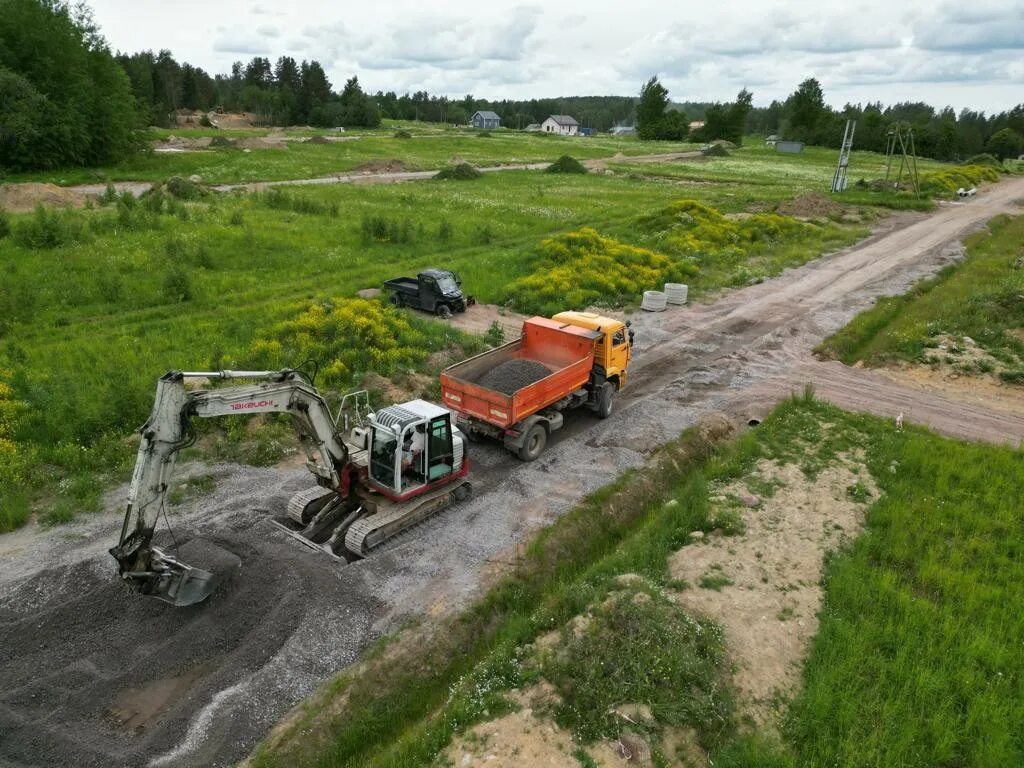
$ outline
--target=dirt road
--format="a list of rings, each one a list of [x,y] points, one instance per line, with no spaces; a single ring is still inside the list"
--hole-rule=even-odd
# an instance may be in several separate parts
[[[869,240],[708,304],[636,317],[637,353],[630,389],[622,394],[614,417],[600,423],[585,413],[574,416],[542,459],[526,466],[492,445],[473,445],[475,498],[440,514],[366,561],[340,567],[305,550],[265,522],[268,509],[279,513],[290,493],[310,485],[306,471],[219,466],[216,491],[171,511],[177,542],[230,550],[240,564],[223,589],[206,604],[177,610],[124,592],[106,549],[115,541],[125,488],[110,493],[104,513],[48,532],[32,527],[0,538],[0,765],[152,766],[211,766],[231,764],[247,753],[278,717],[331,673],[350,664],[369,643],[409,618],[458,609],[479,592],[482,572],[503,568],[513,547],[625,469],[642,464],[649,452],[713,409],[732,409],[741,414],[767,409],[770,401],[810,378],[824,395],[892,415],[903,402],[908,421],[915,418],[913,395],[870,374],[813,362],[811,348],[882,294],[896,294],[959,257],[958,238],[1024,196],[1024,178],[988,188],[966,204],[942,206],[935,214],[893,217]],[[947,433],[979,438],[1024,439],[1020,415],[981,435],[981,419],[993,416],[952,404],[921,416]]]
[[[279,186],[311,186],[341,184],[380,184],[399,183],[433,178],[440,169],[423,171],[362,172],[358,171],[343,172],[321,177],[272,181],[213,185],[213,189],[220,192],[243,191],[260,191]],[[605,161],[645,163],[667,162],[705,157],[698,151],[631,156],[618,156],[584,161],[584,165],[591,168],[598,167]],[[487,173],[511,170],[543,170],[551,164],[547,161],[534,163],[512,163],[493,166],[481,166],[477,168],[480,172]],[[153,186],[148,182],[121,181],[111,184],[118,193],[127,191],[138,198]],[[66,187],[69,192],[98,197],[105,192],[107,184],[89,184]]]

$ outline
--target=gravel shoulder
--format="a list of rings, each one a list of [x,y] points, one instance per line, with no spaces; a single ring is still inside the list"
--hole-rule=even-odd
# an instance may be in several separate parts
[[[811,349],[880,296],[897,294],[960,257],[959,238],[1024,197],[1024,179],[1014,179],[983,190],[967,204],[943,206],[931,216],[909,215],[890,218],[865,242],[706,304],[636,317],[637,351],[630,388],[622,393],[615,417],[602,422],[587,413],[574,414],[542,458],[524,465],[496,445],[472,445],[476,497],[427,521],[370,559],[344,567],[313,554],[265,522],[293,492],[310,485],[305,469],[261,469],[228,465],[192,469],[219,476],[214,492],[177,508],[170,516],[179,543],[209,548],[239,566],[209,603],[178,610],[125,592],[106,549],[116,541],[126,488],[113,489],[102,514],[51,531],[33,527],[0,537],[0,647],[15,652],[0,654],[0,765],[221,766],[241,760],[279,717],[330,675],[355,661],[366,646],[410,619],[456,610],[480,593],[482,575],[508,562],[507,552],[623,470],[641,465],[649,453],[713,409],[752,415],[809,379],[830,399],[848,391],[869,403],[878,399],[871,387],[903,389],[874,373],[814,362]],[[942,429],[974,439],[994,439],[988,427],[978,428],[980,413],[950,398]],[[1002,418],[1008,435],[1024,437],[1024,423]],[[904,410],[908,422],[927,418],[916,411]]]

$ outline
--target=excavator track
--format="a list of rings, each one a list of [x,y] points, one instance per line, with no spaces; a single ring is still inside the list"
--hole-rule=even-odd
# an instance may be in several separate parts
[[[382,506],[376,514],[358,520],[350,526],[345,536],[345,547],[352,553],[361,557],[366,557],[378,546],[422,522],[434,514],[455,502],[468,498],[471,492],[471,484],[464,480],[417,497],[410,501]]]
[[[298,492],[289,499],[286,512],[289,518],[299,524],[304,526],[315,513],[307,514],[307,509],[311,504],[320,500],[326,502],[333,492],[320,486],[314,486]]]

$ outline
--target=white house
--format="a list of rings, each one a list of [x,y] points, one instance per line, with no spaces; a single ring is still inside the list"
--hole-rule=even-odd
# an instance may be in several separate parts
[[[541,125],[542,132],[553,133],[564,135],[578,135],[579,131],[579,124],[575,119],[570,116],[564,115],[550,115]]]

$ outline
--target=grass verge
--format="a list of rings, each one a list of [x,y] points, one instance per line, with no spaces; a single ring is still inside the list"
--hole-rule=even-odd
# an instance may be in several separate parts
[[[883,420],[847,413],[804,397],[784,402],[759,428],[727,446],[712,446],[693,431],[663,449],[643,472],[632,472],[588,498],[535,539],[516,570],[472,608],[438,627],[413,629],[373,650],[358,669],[338,676],[292,716],[251,757],[252,766],[424,766],[434,764],[453,736],[509,710],[507,692],[545,677],[562,696],[552,714],[582,745],[576,760],[588,765],[582,746],[599,737],[615,737],[621,723],[609,715],[610,706],[640,700],[652,709],[648,735],[681,722],[692,728],[715,766],[1017,765],[1024,759],[1024,740],[1013,724],[1024,721],[1024,659],[1015,651],[1024,632],[1022,595],[1015,587],[1024,576],[1018,515],[1024,498],[1024,454],[1010,449],[957,443],[912,427],[898,434]],[[749,471],[759,458],[798,463],[811,477],[838,455],[858,448],[884,494],[869,511],[865,535],[828,561],[821,626],[805,670],[805,687],[784,721],[781,738],[739,726],[712,624],[702,630],[706,645],[695,644],[696,622],[663,600],[663,591],[670,588],[665,558],[687,542],[688,532],[718,525],[708,518],[710,490]],[[538,663],[531,660],[537,638],[561,627],[565,650]],[[593,621],[581,636],[565,631],[571,619],[590,611]],[[674,757],[652,749],[654,765],[671,765]],[[638,575],[622,590],[625,573]],[[718,697],[704,695],[715,684]]]
[[[1024,378],[1024,217],[999,216],[990,221],[987,230],[967,237],[967,256],[960,264],[946,268],[937,277],[922,281],[903,296],[880,299],[873,308],[857,316],[845,327],[822,343],[817,350],[818,354],[850,364],[860,360],[870,365],[879,365],[899,360],[911,362],[929,362],[939,354],[937,347],[941,337],[969,338],[1000,363],[1006,381]],[[964,351],[953,344],[945,353],[955,358]]]

